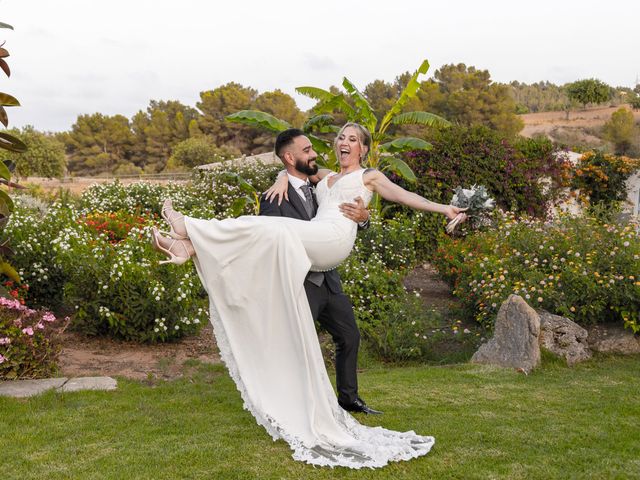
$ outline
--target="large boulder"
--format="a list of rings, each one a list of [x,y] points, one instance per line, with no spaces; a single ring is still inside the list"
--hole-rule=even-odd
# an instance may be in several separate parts
[[[568,365],[573,365],[579,362],[590,359],[592,355],[591,351],[587,342],[588,332],[577,324],[569,319],[542,310],[538,312],[540,319],[540,346],[556,355],[565,359]]]
[[[619,325],[601,324],[591,328],[589,332],[588,341],[589,345],[592,350],[600,353],[617,354],[640,354],[640,337],[634,334],[631,330],[625,329]]]
[[[476,363],[487,364],[518,369],[528,373],[540,363],[540,348],[539,344],[540,328],[540,322],[539,317],[535,310],[528,305],[523,298],[517,295],[511,295],[501,306],[496,319],[493,338],[481,346],[472,357],[471,362]]]

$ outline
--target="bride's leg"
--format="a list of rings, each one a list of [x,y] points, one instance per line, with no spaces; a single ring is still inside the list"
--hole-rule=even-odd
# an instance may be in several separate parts
[[[188,236],[183,214],[174,210],[171,199],[166,199],[163,203],[161,210],[161,217],[169,224],[170,230],[168,233],[172,238],[183,240],[188,239]]]

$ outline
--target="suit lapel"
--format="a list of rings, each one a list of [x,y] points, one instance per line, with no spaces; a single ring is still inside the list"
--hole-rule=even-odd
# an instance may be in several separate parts
[[[296,211],[300,214],[302,218],[306,220],[311,220],[305,208],[299,195],[291,183],[289,183],[288,189],[288,193],[289,201]]]

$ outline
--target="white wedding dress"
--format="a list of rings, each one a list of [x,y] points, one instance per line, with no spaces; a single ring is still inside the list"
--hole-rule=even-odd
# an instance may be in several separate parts
[[[357,224],[342,215],[338,208],[339,203],[352,202],[358,195],[368,204],[373,194],[362,184],[363,169],[339,178],[330,189],[327,176],[318,185],[316,191],[319,207],[316,217],[310,222],[288,218],[247,216],[217,221],[185,218],[188,233],[196,252],[195,263],[202,282],[209,296],[211,319],[221,356],[240,392],[246,407],[274,439],[284,439],[294,451],[292,458],[317,465],[358,468],[385,466],[389,461],[407,460],[428,453],[434,443],[433,437],[363,426],[339,406],[325,367],[303,283],[309,270],[327,270],[335,267],[349,255],[355,241]]]

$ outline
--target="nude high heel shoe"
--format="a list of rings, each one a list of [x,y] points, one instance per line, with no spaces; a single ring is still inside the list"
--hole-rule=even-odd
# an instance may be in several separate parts
[[[170,228],[169,232],[161,231],[159,232],[169,236],[172,238],[179,240],[184,240],[188,239],[188,235],[179,234],[174,230],[173,223],[185,217],[184,215],[174,210],[172,204],[172,199],[165,199],[162,206],[161,210],[161,214],[162,218],[166,221]],[[168,212],[172,212],[175,214],[172,220],[171,218],[170,220]]]
[[[151,235],[153,247],[158,251],[165,254],[165,255],[169,256],[169,260],[164,260],[159,262],[159,264],[164,264],[171,263],[177,265],[181,265],[188,261],[190,258],[187,248],[184,244],[182,240],[175,239],[174,238],[168,249],[161,246],[159,241],[160,237],[161,237],[157,228],[153,226]],[[175,244],[180,244],[182,247],[186,256],[182,257],[175,254],[172,250]]]

